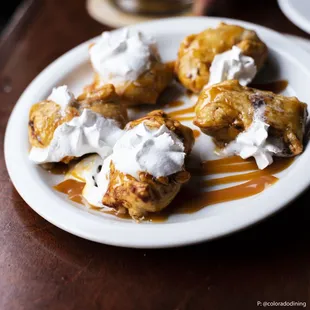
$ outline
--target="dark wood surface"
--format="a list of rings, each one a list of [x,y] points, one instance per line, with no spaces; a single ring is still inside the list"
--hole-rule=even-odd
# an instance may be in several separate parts
[[[256,309],[258,301],[301,301],[310,303],[309,297],[310,263],[310,190],[287,208],[266,221],[237,234],[211,242],[183,248],[159,250],[141,250],[120,248],[102,245],[81,239],[63,231],[48,223],[27,206],[12,186],[5,167],[3,152],[0,154],[0,309],[134,309],[225,309]],[[7,29],[0,43],[0,121],[1,149],[3,149],[3,138],[7,121],[17,99],[34,77],[52,61],[78,44],[98,34],[107,28],[92,20],[87,14],[84,0],[37,0],[30,3]],[[227,1],[225,5],[218,0],[218,8],[212,11],[214,15],[243,19],[270,27],[276,30],[310,38],[286,19],[279,9],[275,1]]]

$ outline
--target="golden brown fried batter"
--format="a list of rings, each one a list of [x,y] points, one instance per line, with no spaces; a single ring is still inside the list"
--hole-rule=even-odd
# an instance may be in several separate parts
[[[181,83],[188,89],[196,93],[200,92],[204,86],[209,82],[209,70],[213,60],[216,55],[230,50],[235,45],[241,49],[244,55],[252,57],[255,61],[258,70],[260,69],[266,60],[268,52],[267,46],[262,42],[255,32],[235,25],[228,25],[221,22],[217,28],[210,28],[198,34],[194,34],[187,37],[183,40],[179,49],[177,61],[175,67],[175,71]]]
[[[61,112],[61,107],[56,103],[49,100],[45,100],[32,106],[29,115],[28,131],[29,141],[32,147],[37,147],[44,148],[48,146],[52,139],[56,128],[62,124],[69,121],[73,118],[80,115],[83,109],[89,109],[100,114],[104,117],[114,119],[119,123],[121,127],[124,127],[128,121],[127,110],[116,93],[113,85],[109,84],[91,92],[84,92],[76,101],[66,108],[64,116]],[[73,157],[65,157],[60,161],[67,163],[73,159]]]
[[[149,212],[158,212],[167,207],[180,190],[182,184],[189,180],[190,174],[185,169],[170,176],[156,178],[149,174],[144,172],[139,172],[139,180],[127,174],[122,173],[115,168],[112,161],[110,167],[109,185],[106,193],[102,200],[103,204],[116,209],[122,209],[124,206],[128,211],[130,216],[137,220],[142,219]],[[183,141],[186,153],[189,154],[192,148],[194,141],[193,133],[191,129],[171,119],[162,111],[158,110],[150,113],[145,117],[132,122],[128,124],[127,128],[132,128],[143,122],[150,128],[159,128],[164,124],[172,131]]]
[[[111,207],[117,210],[125,207],[131,217],[137,220],[141,220],[149,212],[159,212],[168,206],[180,190],[182,184],[188,181],[191,175],[186,171],[182,171],[174,174],[168,177],[155,178],[149,174],[141,172],[139,175],[139,181],[130,175],[122,173],[115,168],[112,162],[110,168],[110,180],[107,192],[104,196],[102,201],[104,205]]]
[[[80,106],[80,109],[89,109],[95,112],[100,114],[106,118],[114,119],[119,123],[122,129],[128,122],[127,110],[120,97],[115,93],[115,88],[112,84],[108,84],[90,92],[85,92],[78,97],[77,100]]]
[[[200,95],[196,106],[194,124],[201,128],[204,133],[215,138],[215,141],[224,144],[234,140],[238,134],[245,130],[251,125],[255,108],[265,105],[265,122],[270,125],[269,130],[270,136],[278,138],[284,142],[285,148],[284,155],[297,155],[303,151],[303,138],[307,113],[307,105],[301,102],[295,97],[287,97],[269,92],[242,86],[235,79],[210,86],[202,91]]]
[[[128,83],[125,85],[115,85],[117,94],[122,97],[122,99],[126,101],[127,105],[150,104],[155,104],[159,96],[168,85],[169,85],[173,78],[173,69],[171,66],[161,63],[156,60],[153,60],[150,69],[144,73],[135,81]],[[101,83],[99,74],[96,73],[94,83],[85,89],[95,89],[100,88]]]
[[[29,141],[32,147],[36,147],[43,148],[48,146],[53,137],[54,132],[58,126],[65,122],[69,121],[74,117],[79,115],[79,110],[73,106],[67,107],[65,115],[61,115],[61,107],[53,101],[46,100],[35,104],[31,107],[29,115],[28,131]]]

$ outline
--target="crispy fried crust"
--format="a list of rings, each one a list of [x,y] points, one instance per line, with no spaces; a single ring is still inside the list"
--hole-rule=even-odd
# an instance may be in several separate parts
[[[85,92],[70,106],[66,107],[65,114],[64,116],[61,112],[61,107],[53,101],[47,100],[35,104],[30,108],[28,127],[28,133],[29,141],[32,147],[37,147],[44,148],[48,146],[52,139],[55,131],[57,127],[66,122],[68,122],[73,118],[80,115],[82,110],[86,108],[98,113],[107,118],[115,119],[119,123],[121,127],[124,127],[128,121],[127,111],[126,107],[122,104],[120,97],[116,93],[113,85],[105,85],[105,86],[91,92]],[[74,157],[66,157],[60,161],[68,164]]]
[[[77,99],[81,110],[86,108],[100,114],[106,118],[114,119],[119,123],[122,129],[128,123],[128,119],[127,110],[121,98],[115,93],[115,88],[112,84],[108,84],[98,89],[94,89],[91,91],[87,91],[80,95]]]
[[[183,40],[179,49],[178,56],[175,66],[175,71],[181,83],[188,89],[196,93],[200,92],[204,86],[209,82],[209,70],[215,55],[222,53],[229,50],[235,45],[239,47],[243,52],[244,54],[253,58],[258,69],[259,70],[266,60],[268,52],[267,46],[263,43],[254,31],[248,30],[236,25],[229,25],[222,23],[216,28],[210,28],[198,34],[194,34],[187,37]]]
[[[61,107],[53,101],[46,100],[41,102],[37,103],[32,106],[29,115],[28,130],[28,134],[30,145],[36,147],[43,148],[48,146],[53,137],[54,132],[58,126],[65,122],[69,121],[74,117],[79,115],[79,111],[74,107],[68,107],[64,116],[61,113]]]
[[[158,212],[167,207],[175,197],[181,188],[181,185],[189,180],[190,174],[186,171],[182,171],[167,177],[155,178],[146,173],[140,173],[138,180],[128,174],[124,174],[115,169],[114,164],[112,162],[110,168],[110,180],[108,189],[102,200],[102,203],[117,210],[125,207],[131,217],[137,220],[141,220],[149,212]]]
[[[171,82],[174,74],[171,66],[164,64],[154,60],[151,65],[150,69],[144,73],[135,81],[130,83],[119,85],[115,85],[117,94],[122,97],[122,98],[129,106],[141,104],[155,104],[159,96],[163,91]],[[89,86],[85,89],[95,89],[100,88],[101,83],[99,74],[96,73],[95,76],[94,83]]]
[[[180,190],[182,184],[188,181],[190,177],[190,173],[185,170],[183,170],[167,177],[156,178],[149,174],[140,171],[139,180],[129,175],[116,170],[112,161],[110,168],[110,180],[108,189],[103,199],[103,204],[116,209],[121,209],[125,207],[133,218],[137,220],[143,219],[147,212],[157,212],[167,207]],[[186,153],[189,154],[194,143],[194,137],[191,129],[170,118],[161,110],[150,112],[147,116],[129,123],[126,128],[132,128],[143,122],[150,128],[158,128],[164,124],[178,136],[183,141]]]
[[[301,102],[295,97],[287,97],[269,92],[241,86],[238,81],[232,80],[213,85],[202,91],[198,99],[196,107],[196,116],[193,123],[198,126],[206,134],[214,137],[217,142],[224,144],[234,140],[238,134],[247,129],[251,124],[253,120],[254,109],[262,104],[265,104],[265,122],[270,125],[269,132],[271,136],[279,138],[284,142],[286,155],[297,155],[303,151],[303,138],[307,113],[307,105]]]

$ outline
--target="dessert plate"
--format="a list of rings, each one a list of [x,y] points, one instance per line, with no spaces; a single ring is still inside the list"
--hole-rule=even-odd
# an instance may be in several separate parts
[[[305,38],[293,35],[287,34],[284,35],[291,40],[296,43],[304,49],[309,53],[310,53],[310,40]]]
[[[298,27],[307,32],[310,33],[310,4],[309,0],[278,0],[279,5],[284,14]]]
[[[59,176],[51,174],[29,161],[28,156],[29,146],[27,136],[28,113],[32,104],[46,98],[54,86],[67,84],[76,95],[80,93],[83,87],[91,82],[93,75],[88,59],[88,47],[96,38],[78,46],[55,61],[36,77],[21,96],[12,113],[8,124],[5,139],[5,156],[8,172],[16,189],[30,207],[47,220],[60,228],[80,237],[106,244],[129,247],[144,248],[172,247],[200,242],[220,237],[244,228],[261,220],[281,209],[307,188],[310,183],[310,175],[303,172],[310,158],[310,147],[306,146],[303,154],[297,158],[289,168],[280,173],[278,182],[258,195],[239,200],[212,205],[192,214],[172,214],[166,222],[143,222],[138,224],[133,221],[121,219],[111,215],[91,212],[68,200],[66,196],[55,191],[52,187],[63,179]],[[158,42],[159,51],[164,61],[175,60],[180,42],[187,35],[199,32],[208,27],[214,27],[222,21],[254,29],[267,44],[270,50],[270,54],[267,66],[259,75],[257,82],[285,79],[289,80],[289,86],[285,91],[285,95],[296,95],[301,101],[310,102],[310,94],[308,90],[310,81],[310,55],[285,37],[271,30],[257,25],[236,20],[199,17],[165,19],[131,26],[155,37]],[[198,156],[207,153],[213,156],[213,148],[207,136],[201,135],[197,141],[194,150]],[[189,121],[184,123],[195,128]],[[188,98],[187,105],[193,105]]]

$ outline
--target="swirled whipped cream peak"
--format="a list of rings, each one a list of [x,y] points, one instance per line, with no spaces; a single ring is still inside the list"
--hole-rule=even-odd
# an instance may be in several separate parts
[[[270,125],[266,123],[264,117],[264,113],[265,107],[261,106],[255,110],[253,119],[252,123],[247,130],[239,134],[236,139],[227,146],[222,152],[223,155],[230,155],[235,154],[240,156],[241,158],[246,159],[251,157],[255,158],[258,168],[262,170],[268,166],[273,163],[273,156],[278,154],[279,156],[283,150],[283,146],[281,142],[274,139],[268,138],[268,130]]]
[[[256,67],[254,59],[248,56],[243,55],[242,51],[238,46],[233,46],[232,49],[220,54],[216,55],[214,58],[210,68],[210,76],[208,86],[228,80],[232,80],[233,79],[238,80],[241,85],[245,86],[251,82],[254,78],[257,72],[257,67]]]
[[[49,145],[44,148],[32,147],[29,155],[29,159],[39,164],[53,162],[59,162],[66,156],[80,157],[86,154],[93,153],[97,153],[103,158],[111,154],[113,146],[123,133],[123,132],[118,126],[117,122],[111,119],[107,119],[91,110],[85,109],[80,116],[75,117],[70,121],[62,124],[56,128],[52,139]]]
[[[133,128],[128,130],[127,130],[121,138],[115,144],[111,158],[116,169],[123,173],[131,175],[137,179],[139,179],[139,172],[147,172],[155,177],[168,176],[182,170],[184,165],[185,154],[183,142],[177,137],[175,133],[171,131],[164,125],[157,129],[151,129],[143,122]]]
[[[150,62],[151,56],[158,58],[157,48],[155,41],[140,32],[125,27],[124,29],[110,32],[104,32],[98,42],[91,47],[89,51],[90,55],[90,59],[95,70],[100,76],[102,83],[111,83],[116,84],[134,81],[143,73],[150,68]]]
[[[70,91],[67,85],[63,85],[63,86],[53,88],[52,92],[48,98],[46,99],[52,101],[59,105],[61,108],[61,114],[64,115],[66,107],[71,105],[71,104],[75,102],[75,98],[74,94]]]
[[[168,176],[183,169],[185,156],[183,143],[177,136],[164,125],[157,129],[151,129],[143,122],[137,126],[124,132],[117,141],[108,157],[104,158],[97,155],[92,155],[83,159],[66,175],[66,179],[74,179],[81,182],[85,182],[85,186],[82,193],[83,196],[90,205],[102,208],[107,208],[102,204],[102,200],[108,188],[110,180],[110,163],[112,161],[116,169],[121,172],[132,176],[139,180],[139,172],[147,172],[155,177]]]

